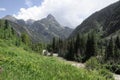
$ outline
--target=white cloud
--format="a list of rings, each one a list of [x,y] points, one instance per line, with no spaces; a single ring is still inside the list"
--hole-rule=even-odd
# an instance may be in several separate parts
[[[6,9],[4,8],[0,8],[0,11],[6,11]]]
[[[59,22],[63,25],[76,27],[78,25],[86,18],[96,11],[97,11],[109,5],[114,2],[119,1],[117,0],[44,0],[40,6],[35,6],[25,9],[26,8],[21,8],[19,12],[16,14],[14,14],[15,17],[21,19],[27,20],[28,19],[33,19],[37,20],[45,17],[50,13],[54,15]]]
[[[33,4],[31,0],[25,0],[25,4],[29,7],[31,7]]]

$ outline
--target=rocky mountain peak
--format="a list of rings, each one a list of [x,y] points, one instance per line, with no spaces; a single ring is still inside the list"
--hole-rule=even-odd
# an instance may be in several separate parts
[[[50,13],[47,17],[48,20],[54,20],[55,19],[53,15],[51,14]]]
[[[14,22],[16,22],[17,19],[14,17],[10,15],[6,15],[6,16],[1,19],[3,19],[8,20]]]

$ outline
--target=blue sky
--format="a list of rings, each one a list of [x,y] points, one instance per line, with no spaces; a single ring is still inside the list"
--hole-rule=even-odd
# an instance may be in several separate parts
[[[42,0],[0,0],[0,17],[2,17],[6,15],[12,15],[17,13],[18,11],[19,13],[20,8],[27,8],[37,5],[35,6],[39,6],[41,4]],[[32,4],[29,3],[30,1],[31,3]],[[28,1],[28,5],[27,3]]]
[[[116,2],[120,0],[0,0],[0,18],[6,15],[11,15],[17,18],[18,19],[22,19],[26,21],[26,20],[30,19],[39,20],[45,17],[49,14],[52,14],[57,20],[61,25],[70,27],[74,28],[78,25],[82,23],[86,18],[97,11],[101,10],[102,8],[107,7],[107,6]]]

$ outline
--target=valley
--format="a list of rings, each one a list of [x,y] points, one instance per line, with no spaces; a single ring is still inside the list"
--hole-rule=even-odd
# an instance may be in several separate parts
[[[53,13],[47,13],[50,11],[54,11],[56,8],[59,9],[58,7],[48,10],[47,8],[45,12],[44,11],[45,6],[39,9],[36,9],[36,13],[32,12],[32,16],[29,12],[29,9],[31,12],[33,8],[22,8],[21,11],[23,11],[18,13],[19,16],[16,14],[2,16],[0,19],[0,80],[120,80],[120,25],[120,1],[117,1],[95,12],[81,22],[80,21],[82,21],[83,14],[78,14],[75,16],[70,15],[72,14],[62,15],[67,13],[63,11],[61,15],[58,10]],[[70,8],[65,10],[69,10],[69,13],[74,12],[73,14],[78,11],[76,6],[75,11]],[[72,24],[74,24],[78,23],[79,22],[79,25],[75,27],[75,30],[72,26]],[[27,16],[23,16],[26,11],[24,10],[28,10]],[[41,13],[40,16],[36,15],[34,15],[39,13]],[[34,6],[34,8],[37,8],[39,6]],[[42,6],[46,4],[45,3],[40,5]],[[4,9],[0,8],[0,13],[2,9],[3,10]],[[44,13],[43,15],[41,11],[41,9]],[[79,18],[82,20],[77,20]],[[59,14],[55,13],[59,12]],[[68,25],[70,26],[66,26],[66,24]],[[62,5],[65,7],[67,6]],[[18,18],[21,17],[22,16],[22,18]]]

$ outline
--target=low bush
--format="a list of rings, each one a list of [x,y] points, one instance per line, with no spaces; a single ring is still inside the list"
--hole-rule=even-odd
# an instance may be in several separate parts
[[[109,79],[114,80],[113,74],[108,70],[106,69],[99,69],[98,72],[99,70],[99,74],[105,77],[106,77],[107,80],[111,80]]]
[[[100,63],[99,62],[96,57],[93,57],[89,59],[86,63],[86,69],[91,70],[97,69],[97,70],[101,68],[102,67]]]

